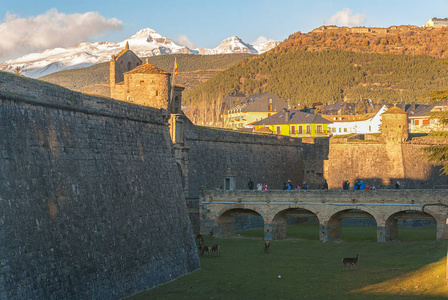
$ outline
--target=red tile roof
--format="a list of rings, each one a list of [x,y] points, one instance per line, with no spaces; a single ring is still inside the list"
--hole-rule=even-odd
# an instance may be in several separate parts
[[[139,66],[138,66],[132,70],[125,73],[126,74],[166,74],[170,75],[170,73],[164,71],[150,64],[143,64]]]

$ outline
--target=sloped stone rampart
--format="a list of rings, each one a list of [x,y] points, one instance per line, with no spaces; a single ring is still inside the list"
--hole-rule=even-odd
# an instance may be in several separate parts
[[[168,127],[160,111],[109,99],[89,96],[37,81],[0,73],[0,299],[117,299],[177,278],[200,267],[184,197],[180,176],[170,150],[171,144]]]

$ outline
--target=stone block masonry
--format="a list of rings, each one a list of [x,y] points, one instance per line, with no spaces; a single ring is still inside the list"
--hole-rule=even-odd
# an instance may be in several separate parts
[[[444,188],[448,188],[448,176],[440,174],[440,166],[436,166],[428,161],[423,150],[428,145],[417,144],[412,141],[403,143],[389,144],[377,142],[353,142],[339,143],[337,139],[332,138],[330,142],[328,160],[324,161],[325,175],[331,189],[342,189],[342,180],[350,180],[352,189],[354,181],[358,179],[363,179],[367,185],[373,185],[377,188],[393,188],[396,181],[400,181],[400,187],[408,189],[423,189]]]
[[[161,111],[104,98],[89,96],[37,81],[0,73],[0,299],[117,299],[177,278],[200,267],[184,197],[181,179],[171,151],[171,142],[167,123]]]
[[[284,183],[290,179],[294,185],[303,182],[303,166],[302,143],[300,139],[274,135],[262,135],[250,134],[232,131],[218,130],[195,126],[187,120],[184,134],[186,143],[189,148],[189,173],[190,195],[194,197],[198,192],[194,189],[200,186],[210,189],[223,186],[223,178],[229,168],[236,177],[236,189],[248,189],[247,184],[250,178],[254,181],[255,185],[260,182],[268,184],[268,189],[281,189]]]

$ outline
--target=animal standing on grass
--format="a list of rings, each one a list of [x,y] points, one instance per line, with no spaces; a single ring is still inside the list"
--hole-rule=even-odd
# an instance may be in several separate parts
[[[359,258],[359,254],[357,254],[356,258],[344,258],[342,259],[343,265],[343,270],[347,270],[348,268],[349,265],[352,271],[357,269],[357,263]]]
[[[213,245],[211,249],[212,255],[219,256],[220,256],[220,245],[218,244],[214,244],[216,245]]]
[[[264,249],[265,253],[269,253],[270,243],[270,241],[265,241],[265,244]]]
[[[197,234],[196,236],[195,234],[195,239],[198,246],[202,246],[202,245],[204,242],[203,236],[201,234]]]
[[[200,246],[199,249],[201,253],[201,256],[204,256],[204,253],[207,252],[209,257],[210,257],[210,252],[211,248],[209,246],[203,245],[205,246]]]

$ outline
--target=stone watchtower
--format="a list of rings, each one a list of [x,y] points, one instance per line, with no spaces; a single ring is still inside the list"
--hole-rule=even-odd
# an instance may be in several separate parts
[[[179,85],[172,85],[171,78],[171,74],[160,69],[148,63],[142,64],[142,62],[129,48],[129,44],[126,42],[126,47],[110,60],[110,81],[111,97],[118,100],[129,102],[139,105],[152,107],[166,110],[169,115],[170,133],[172,141],[174,155],[180,172],[185,193],[188,196],[189,185],[188,180],[188,156],[189,148],[186,144],[184,136],[184,129],[188,121],[181,108],[183,87]]]
[[[124,87],[125,91],[123,100],[140,105],[154,107],[159,109],[162,108],[169,110],[171,93],[170,73],[164,71],[150,64],[146,63],[139,66],[128,72],[124,73]]]
[[[409,136],[408,125],[408,116],[406,112],[401,109],[397,107],[393,107],[388,110],[382,114],[382,135],[385,142],[390,143],[402,143],[407,141]]]
[[[171,74],[160,69],[148,63],[142,64],[142,62],[129,48],[128,42],[125,48],[118,54],[111,57],[110,64],[110,79],[111,97],[118,100],[134,103],[139,105],[165,109],[171,112],[180,113],[180,106],[182,87],[174,88],[173,95],[171,90]],[[178,99],[178,104],[171,104],[170,98],[173,96],[173,99]]]
[[[405,178],[405,161],[403,155],[403,144],[407,141],[409,136],[408,129],[408,117],[406,112],[397,107],[392,107],[382,114],[382,136],[385,143],[384,160],[387,164],[389,171],[389,178],[383,179],[383,184],[388,185],[395,184],[389,180],[391,179],[396,180],[401,180]]]
[[[129,71],[142,64],[141,59],[136,56],[135,53],[129,50],[129,45],[127,42],[125,48],[116,55],[112,55],[110,62],[110,80],[111,98],[119,100],[125,100],[124,91],[124,73]]]

